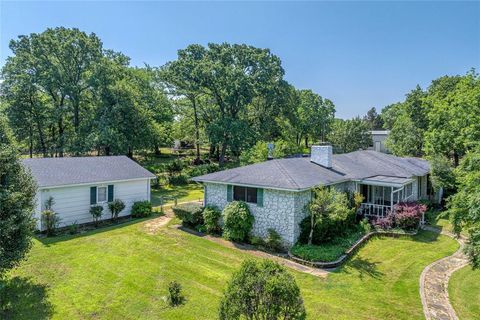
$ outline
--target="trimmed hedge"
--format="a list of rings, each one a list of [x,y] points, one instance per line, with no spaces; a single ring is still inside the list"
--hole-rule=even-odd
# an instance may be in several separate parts
[[[131,216],[137,218],[150,216],[152,212],[152,206],[150,202],[151,201],[138,201],[133,204],[131,212]]]
[[[221,211],[219,211],[216,207],[212,206],[206,206],[204,210],[203,211],[203,215],[204,225],[208,233],[220,233],[221,231],[220,221],[221,215]]]
[[[222,216],[224,224],[224,228],[223,235],[226,239],[236,241],[245,241],[253,227],[254,217],[250,212],[248,206],[244,202],[234,201],[228,204],[224,209],[222,213]]]
[[[181,219],[183,224],[188,226],[192,226],[194,227],[203,224],[202,206],[200,204],[190,203],[185,204],[181,204],[174,207],[172,209],[176,216]]]

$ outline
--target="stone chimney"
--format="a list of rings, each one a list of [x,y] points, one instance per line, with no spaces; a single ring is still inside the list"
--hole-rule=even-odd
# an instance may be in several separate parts
[[[311,162],[315,163],[328,168],[332,168],[332,160],[333,150],[331,145],[313,145],[311,148]]]

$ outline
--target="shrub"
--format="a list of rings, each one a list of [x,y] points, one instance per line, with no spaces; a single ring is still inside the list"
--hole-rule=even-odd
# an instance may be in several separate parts
[[[90,213],[92,216],[96,226],[97,224],[98,226],[98,222],[102,215],[103,209],[103,207],[99,205],[95,205],[90,207]]]
[[[221,232],[221,228],[219,223],[220,221],[221,215],[221,211],[220,211],[215,207],[211,206],[207,206],[203,211],[203,219],[205,227],[208,233],[219,233]]]
[[[270,228],[269,230],[268,228],[268,234],[265,240],[265,246],[268,250],[276,252],[277,251],[281,251],[283,248],[282,243],[282,239],[280,235],[274,229]]]
[[[403,229],[414,229],[418,226],[423,215],[426,211],[427,207],[426,205],[415,202],[411,202],[407,203],[401,203],[396,206],[396,210],[395,221],[397,226]]]
[[[239,319],[305,319],[306,313],[300,291],[293,276],[282,266],[275,262],[268,260],[257,261],[251,260],[247,260],[242,263],[240,270],[235,273],[228,285],[220,304],[219,317],[222,320]]]
[[[202,207],[200,204],[190,203],[178,205],[172,208],[173,211],[178,218],[181,219],[183,224],[189,226],[194,227],[203,224]]]
[[[249,241],[252,245],[257,246],[265,247],[265,242],[263,238],[256,236],[252,236]]]
[[[360,229],[366,234],[370,232],[371,232],[371,224],[369,222],[367,218],[365,218],[361,220],[359,224]]]
[[[108,206],[109,210],[111,213],[111,217],[116,220],[120,212],[125,209],[125,205],[123,201],[119,199],[115,199],[115,200],[109,203]]]
[[[289,250],[294,255],[309,261],[315,261],[328,262],[337,260],[342,255],[365,234],[364,230],[359,226],[350,230],[343,236],[334,238],[330,242],[319,245],[310,245],[298,243]]]
[[[250,212],[248,206],[244,202],[234,201],[228,204],[223,210],[222,215],[224,225],[224,229],[223,234],[225,238],[230,240],[237,241],[244,241],[249,234],[253,226],[254,218]]]
[[[42,228],[44,228],[47,236],[52,236],[55,234],[56,230],[57,229],[60,222],[60,219],[54,211],[50,209],[48,209],[41,212],[41,220]]]
[[[182,294],[182,288],[180,284],[176,281],[173,281],[169,283],[168,290],[169,294],[168,297],[168,301],[171,306],[176,306],[180,305],[184,302],[185,298]]]
[[[151,201],[137,201],[133,203],[133,204],[131,213],[132,217],[138,218],[150,216],[152,212],[152,206],[150,202]]]
[[[382,218],[377,218],[379,219],[374,220],[373,224],[377,227],[382,229],[387,230],[391,229],[394,225],[393,215],[392,215],[389,213],[386,217]]]
[[[180,175],[169,176],[168,179],[168,184],[171,185],[183,185],[188,184],[188,176],[187,176],[183,174],[178,174]]]
[[[71,235],[77,234],[79,231],[79,227],[77,221],[75,221],[75,222],[70,225],[69,225],[68,229],[68,233]]]

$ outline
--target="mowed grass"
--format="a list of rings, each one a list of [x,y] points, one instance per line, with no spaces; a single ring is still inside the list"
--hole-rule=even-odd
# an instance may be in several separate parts
[[[203,200],[204,195],[203,192],[203,186],[195,183],[190,183],[190,184],[175,186],[166,186],[159,189],[151,189],[151,202],[154,207],[161,205],[163,198],[163,204],[169,204],[174,203],[174,199],[176,198],[178,202],[182,202]]]
[[[28,259],[9,276],[8,295],[13,311],[9,316],[15,319],[182,319],[216,319],[218,306],[224,289],[232,274],[249,255],[236,249],[226,248],[210,241],[169,227],[164,227],[155,235],[147,235],[142,228],[142,222],[132,222],[124,225],[105,229],[78,236],[68,236],[40,241],[36,240]],[[309,319],[423,319],[423,314],[418,290],[419,277],[423,268],[431,262],[454,252],[458,246],[455,240],[429,232],[423,232],[417,236],[397,238],[376,238],[367,243],[344,267],[324,278],[292,271],[303,295]],[[173,280],[180,281],[187,299],[184,305],[174,308],[169,307],[165,301],[168,283]]]
[[[467,266],[453,273],[452,277],[450,278],[448,290],[450,299],[459,319],[468,320],[480,319],[480,269],[472,270],[471,266]]]

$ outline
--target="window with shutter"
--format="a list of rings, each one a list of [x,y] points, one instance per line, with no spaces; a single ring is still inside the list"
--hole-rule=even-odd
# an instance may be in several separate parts
[[[112,202],[114,198],[114,185],[108,185],[108,202]]]
[[[233,189],[232,185],[228,185],[227,188],[227,201],[229,202],[233,201]]]
[[[257,204],[259,207],[263,207],[263,201],[264,189],[260,188],[259,188],[257,190]]]
[[[90,204],[93,205],[97,203],[97,188],[95,187],[91,187],[90,190]]]

